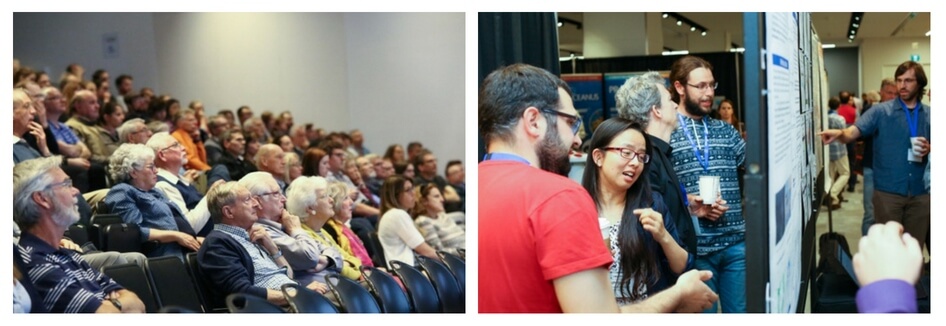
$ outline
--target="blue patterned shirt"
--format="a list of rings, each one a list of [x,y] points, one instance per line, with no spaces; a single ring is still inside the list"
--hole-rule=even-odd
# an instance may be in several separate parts
[[[103,273],[91,267],[88,263],[81,259],[78,252],[62,248],[55,248],[34,235],[24,232],[20,238],[18,251],[28,270],[27,272],[41,298],[33,298],[51,312],[66,313],[94,313],[101,305],[107,294],[113,291],[123,290],[123,287]]]
[[[225,233],[231,237],[241,245],[245,249],[252,259],[254,271],[253,280],[254,285],[260,287],[280,291],[283,284],[292,283],[297,283],[288,277],[286,267],[279,267],[264,249],[256,243],[250,241],[249,234],[245,229],[221,223],[222,224],[215,224],[214,229]]]
[[[79,140],[76,134],[66,125],[58,121],[48,121],[49,129],[51,130],[57,141],[61,141],[67,144],[73,145],[77,144]]]
[[[720,176],[721,197],[727,202],[728,211],[716,221],[699,218],[700,233],[697,237],[697,255],[701,256],[714,253],[734,244],[744,241],[745,223],[742,213],[741,192],[739,187],[738,168],[745,163],[746,144],[738,131],[730,124],[707,116],[697,121],[683,115],[682,121],[672,134],[669,142],[672,148],[672,160],[676,174],[688,194],[699,195],[699,176],[704,175]],[[696,148],[705,148],[709,143],[708,167],[705,171],[695,152]],[[704,133],[704,121],[706,128]]]
[[[835,161],[842,158],[847,159],[847,149],[846,144],[839,142],[833,142],[829,145],[830,157],[830,161]],[[829,129],[843,129],[847,126],[845,121],[843,117],[837,114],[836,110],[830,112],[828,117],[829,121]]]

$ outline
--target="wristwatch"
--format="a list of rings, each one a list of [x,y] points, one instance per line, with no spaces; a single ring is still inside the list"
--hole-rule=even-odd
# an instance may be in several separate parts
[[[115,298],[109,299],[109,301],[120,311],[122,311],[122,306],[121,302],[117,299]]]
[[[275,260],[283,256],[283,254],[281,250],[277,250],[277,253],[271,255],[271,259]]]

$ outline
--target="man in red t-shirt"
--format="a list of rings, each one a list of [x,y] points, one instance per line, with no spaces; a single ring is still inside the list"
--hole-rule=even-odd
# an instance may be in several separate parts
[[[576,134],[582,122],[572,102],[569,86],[547,71],[524,64],[516,64],[495,70],[483,81],[479,101],[479,125],[488,153],[479,167],[479,311],[483,313],[516,312],[531,313],[554,312],[696,312],[711,306],[718,298],[703,282],[713,276],[711,272],[694,270],[681,275],[675,286],[635,304],[618,308],[608,277],[608,269],[613,260],[600,234],[596,208],[591,198],[581,186],[566,177],[570,166],[568,157],[569,149],[582,143]]]
[[[839,97],[841,105],[838,109],[838,114],[843,117],[848,126],[852,125],[855,121],[857,116],[857,110],[852,99],[850,92],[846,91],[842,91],[839,93]]]

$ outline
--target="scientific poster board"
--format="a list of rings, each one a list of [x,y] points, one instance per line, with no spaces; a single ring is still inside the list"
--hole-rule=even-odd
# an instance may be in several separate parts
[[[767,111],[768,117],[768,147],[769,177],[768,181],[769,243],[769,293],[771,297],[769,308],[771,312],[795,312],[801,280],[802,205],[803,185],[807,185],[807,160],[803,160],[806,156],[806,142],[810,141],[801,103],[799,32],[799,15],[795,13],[765,13],[766,66],[766,86],[768,93]]]

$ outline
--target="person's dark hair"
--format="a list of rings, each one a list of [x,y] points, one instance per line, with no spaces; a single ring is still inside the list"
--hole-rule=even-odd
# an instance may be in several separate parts
[[[718,111],[722,108],[722,104],[724,103],[728,103],[732,108],[732,114],[731,123],[736,124],[738,124],[740,120],[739,119],[736,112],[736,108],[734,103],[732,100],[728,99],[723,99],[720,103],[720,104],[717,110]],[[721,117],[717,111],[717,115],[721,120]]]
[[[499,140],[510,143],[513,139],[513,126],[517,123],[525,109],[532,107],[540,109],[558,110],[561,104],[559,97],[558,88],[564,89],[568,95],[572,95],[570,87],[558,77],[543,69],[525,64],[514,64],[493,71],[485,78],[480,89],[479,96],[478,118],[480,133],[486,143]],[[558,119],[553,114],[543,112],[550,121],[550,129],[556,127]]]
[[[380,195],[382,202],[380,212],[382,215],[392,209],[401,209],[399,201],[399,197],[404,191],[404,184],[407,182],[413,182],[400,175],[393,175],[384,180],[382,186]],[[405,208],[409,210],[411,208]]]
[[[458,160],[450,160],[446,165],[444,169],[444,176],[446,177],[450,168],[455,165],[462,165],[462,161]]]
[[[840,103],[845,104],[846,104],[850,103],[851,93],[847,91],[840,91],[838,97],[840,101]]]
[[[392,161],[392,164],[397,175],[403,175],[403,174],[406,170],[408,166],[414,166],[415,170],[415,175],[416,173],[416,165],[413,163],[409,161],[405,161],[399,162]]]
[[[918,86],[918,90],[917,101],[921,101],[926,90],[926,86],[928,85],[928,79],[925,73],[924,69],[922,65],[916,62],[912,61],[906,61],[897,67],[895,74],[895,78],[900,76],[904,74],[911,69],[914,69],[915,76]]]
[[[92,79],[92,80],[96,85],[97,87],[101,85],[101,83],[103,80],[107,83],[107,79],[105,81],[103,77],[107,72],[106,70],[102,69],[98,69],[93,72]]]
[[[302,165],[303,169],[302,174],[305,176],[319,176],[319,163],[324,156],[328,155],[325,151],[319,148],[308,148],[304,153],[302,157]]]
[[[116,101],[109,101],[103,105],[101,111],[99,115],[98,124],[101,125],[105,125],[105,116],[114,114],[118,110],[122,110],[124,109],[117,105]]]
[[[387,158],[388,159],[392,161],[390,162],[394,162],[398,161],[394,158],[394,153],[396,149],[397,148],[402,146],[399,144],[391,144],[384,153],[383,158]],[[405,152],[402,147],[402,152]]]
[[[127,79],[133,81],[133,80],[132,76],[125,74],[121,74],[123,75],[119,75],[115,80],[115,83],[116,89],[120,89],[122,82]]]
[[[345,150],[345,148],[343,144],[337,141],[332,140],[328,140],[322,142],[319,147],[329,155],[331,155],[333,151],[333,150],[338,149]]]
[[[153,121],[155,116],[160,113],[165,113],[165,119],[169,118],[166,116],[167,110],[167,102],[162,100],[161,100],[160,96],[156,98],[152,99],[149,105],[148,109],[149,117],[148,122]]]
[[[673,102],[678,103],[680,102],[680,95],[673,86],[673,82],[679,82],[685,86],[688,81],[689,74],[694,70],[700,68],[705,68],[712,71],[713,69],[712,65],[704,59],[695,56],[687,55],[677,60],[672,64],[670,76],[671,88],[671,98]]]
[[[424,156],[433,154],[430,150],[426,149],[422,149],[413,159],[411,163],[414,165],[415,169],[419,166],[424,164]]]
[[[641,299],[636,290],[643,285],[653,286],[660,275],[657,258],[652,251],[647,248],[645,232],[641,225],[637,216],[633,211],[640,208],[652,208],[655,203],[652,196],[648,179],[649,164],[645,164],[637,181],[627,190],[625,206],[621,218],[620,229],[618,233],[617,240],[621,255],[618,262],[621,274],[618,286],[623,296],[633,301]],[[614,138],[626,130],[635,130],[644,136],[647,152],[651,153],[651,144],[640,124],[621,118],[611,118],[601,123],[592,135],[589,148],[593,150],[607,147]],[[588,154],[582,181],[583,186],[600,209],[601,191],[601,185],[599,179],[599,171],[594,161],[594,155]]]
[[[828,104],[830,110],[837,110],[839,107],[841,102],[840,101],[838,97],[833,97],[829,99]]]
[[[164,109],[166,112],[166,119],[170,121],[176,122],[183,111],[185,109],[179,109],[179,111],[172,116],[172,112],[170,112],[170,107],[171,109],[172,105],[176,104],[180,105],[180,103],[177,99],[171,98],[166,101],[165,100]]]

